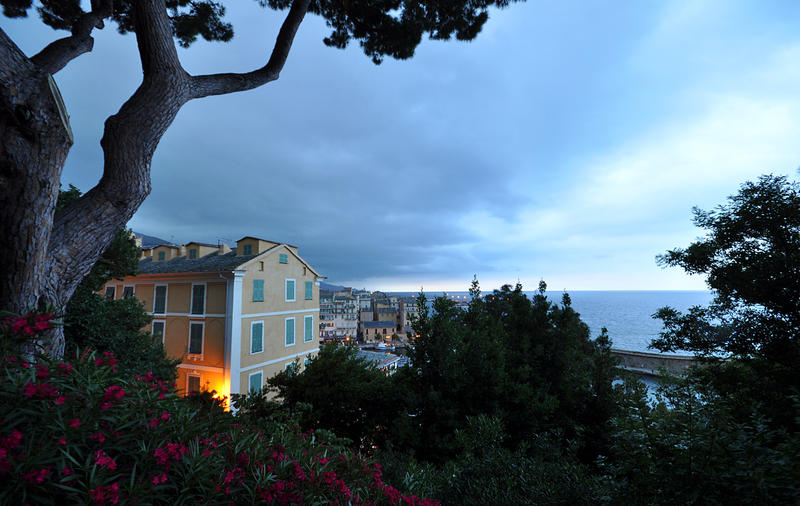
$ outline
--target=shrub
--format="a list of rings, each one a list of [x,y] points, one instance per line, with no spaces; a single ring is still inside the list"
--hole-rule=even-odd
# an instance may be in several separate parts
[[[237,418],[206,399],[187,399],[176,396],[173,385],[148,372],[131,378],[119,374],[116,358],[110,353],[85,352],[70,360],[29,362],[11,353],[4,354],[0,365],[5,383],[0,398],[0,504],[120,504],[124,503],[157,504],[249,504],[257,502],[298,503],[431,504],[435,502],[404,496],[382,481],[381,465],[345,450],[329,432],[301,432],[298,426],[267,419],[256,422]],[[12,317],[0,324],[0,337],[4,342],[21,337],[27,327]],[[36,314],[24,317],[36,323]]]

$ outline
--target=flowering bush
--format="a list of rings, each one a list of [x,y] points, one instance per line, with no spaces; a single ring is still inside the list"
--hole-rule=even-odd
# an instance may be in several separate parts
[[[242,503],[432,504],[436,502],[402,495],[382,480],[381,465],[345,450],[329,432],[301,432],[298,426],[267,419],[260,422],[239,420],[236,416],[175,395],[173,385],[148,372],[127,380],[116,371],[116,359],[112,354],[91,352],[78,355],[74,360],[29,362],[11,353],[4,354],[1,365],[5,383],[0,396],[0,504],[76,504],[173,503],[236,504]],[[14,325],[14,319],[0,327],[2,339],[25,332],[30,325]],[[26,322],[48,322],[34,316]]]

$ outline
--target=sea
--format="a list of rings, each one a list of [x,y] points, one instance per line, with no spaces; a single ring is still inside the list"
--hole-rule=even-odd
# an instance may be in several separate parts
[[[602,328],[606,327],[614,349],[657,353],[657,350],[649,349],[649,345],[662,329],[662,322],[651,317],[658,309],[668,306],[680,311],[684,311],[693,306],[704,306],[711,302],[713,295],[707,291],[615,291],[568,291],[572,307],[579,313],[582,320],[589,326],[592,338],[599,336]],[[425,295],[431,298],[441,295],[458,300],[468,300],[468,292],[436,292]],[[562,293],[549,291],[545,294],[555,303],[561,303]],[[395,293],[405,296],[418,295],[410,293]],[[684,355],[689,353],[677,351],[673,354]],[[530,298],[534,292],[525,292]]]

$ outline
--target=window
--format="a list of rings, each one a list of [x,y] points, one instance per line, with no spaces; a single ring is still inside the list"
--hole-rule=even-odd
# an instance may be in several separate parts
[[[154,304],[153,313],[158,314],[166,314],[167,285],[157,285],[155,288]]]
[[[296,365],[294,362],[290,362],[285,364],[285,370],[294,373],[292,372],[296,372]]]
[[[311,357],[308,355],[306,355],[303,362],[304,368],[307,368],[311,360]]]
[[[288,255],[286,254],[280,254],[279,257],[279,263],[284,264],[288,264]]]
[[[243,255],[251,255],[252,253],[252,245],[250,244],[246,244],[244,245],[243,246]]]
[[[187,378],[187,391],[190,393],[200,393],[200,376],[196,375],[189,375]]]
[[[312,341],[313,337],[313,316],[309,315],[304,317],[304,342],[308,342]]]
[[[253,302],[264,302],[264,280],[260,279],[253,279],[253,294],[252,298]]]
[[[285,318],[285,346],[291,346],[295,344],[295,317]]]
[[[105,297],[108,299],[113,300],[115,299],[115,287],[113,286],[108,286],[110,287],[106,287],[105,293]]]
[[[155,338],[159,338],[164,343],[164,338],[165,322],[163,321],[152,321],[152,334]]]
[[[204,314],[205,298],[205,285],[192,285],[192,293],[191,314]]]
[[[256,392],[260,390],[262,386],[262,376],[263,378],[262,372],[258,371],[260,372],[253,373],[249,375],[249,391]]]
[[[285,282],[285,302],[293,302],[296,300],[295,295],[295,279],[286,279]]]
[[[158,260],[160,261],[164,261],[165,259],[165,251],[159,251],[158,254]]]
[[[194,323],[190,323],[190,331],[188,351],[189,354],[194,354],[201,355],[203,348],[203,337],[204,323],[196,323],[192,322]]]
[[[312,300],[313,298],[313,282],[309,281],[305,281],[305,300]]]
[[[189,250],[189,259],[196,259],[197,257],[197,249],[192,248],[192,249]]]
[[[250,354],[259,353],[263,351],[263,322],[252,322],[251,325]]]
[[[125,299],[132,298],[134,295],[134,286],[126,286],[123,288],[123,292],[122,297]]]

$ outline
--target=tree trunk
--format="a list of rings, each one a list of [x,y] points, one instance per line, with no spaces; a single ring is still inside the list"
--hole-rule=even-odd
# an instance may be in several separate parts
[[[71,144],[69,136],[61,120],[55,99],[49,84],[48,75],[30,62],[4,32],[0,31],[0,61],[4,62],[0,70],[0,131],[2,135],[0,146],[0,235],[2,242],[0,249],[0,308],[20,313],[51,303],[61,308],[66,301],[56,295],[52,259],[48,253],[52,221],[59,189],[61,171]],[[63,344],[55,343],[57,348],[63,349]]]

